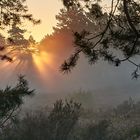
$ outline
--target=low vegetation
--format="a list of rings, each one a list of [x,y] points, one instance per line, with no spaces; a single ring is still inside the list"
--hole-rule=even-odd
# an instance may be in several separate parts
[[[17,117],[11,123],[1,130],[1,135],[0,140],[138,140],[140,137],[140,102],[134,102],[131,98],[125,101],[121,104],[111,109],[105,110],[98,109],[93,111],[89,109],[89,110],[76,101],[70,100],[65,101],[61,100],[56,101],[52,108],[47,108],[36,111],[26,113],[22,116]]]

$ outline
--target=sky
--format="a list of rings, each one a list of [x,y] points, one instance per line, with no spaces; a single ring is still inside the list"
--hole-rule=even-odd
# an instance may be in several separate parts
[[[29,8],[29,12],[33,14],[35,18],[40,19],[42,20],[40,21],[42,21],[40,25],[34,26],[31,24],[27,26],[28,31],[28,35],[27,33],[28,37],[29,35],[33,35],[36,40],[39,41],[43,38],[44,38],[45,35],[50,34],[53,32],[53,28],[52,27],[56,25],[57,21],[56,22],[55,15],[57,15],[58,14],[60,9],[64,7],[63,6],[61,0],[27,0],[27,4]],[[104,7],[109,7],[110,5],[110,0],[104,0],[103,3],[106,6]]]
[[[36,26],[30,25],[28,28],[28,34],[32,34],[37,41],[40,41],[45,35],[50,34],[51,34],[53,30],[52,27],[55,26],[57,21],[55,19],[55,15],[57,15],[58,14],[60,9],[63,7],[62,4],[61,0],[27,0],[27,4],[29,8],[29,12],[33,14],[35,18],[40,19],[41,19],[41,24]]]

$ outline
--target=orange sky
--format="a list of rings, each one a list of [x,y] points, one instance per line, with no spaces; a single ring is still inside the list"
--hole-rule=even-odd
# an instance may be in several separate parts
[[[55,15],[58,14],[59,11],[62,6],[61,0],[27,0],[27,4],[29,8],[30,13],[32,13],[33,14],[35,18],[41,19],[42,23],[40,25],[34,26],[30,25],[28,30],[28,36],[29,34],[33,35],[36,40],[39,41],[45,36],[43,35],[49,34],[53,31],[52,28],[52,27],[56,25]]]
[[[41,19],[42,23],[40,25],[34,26],[31,24],[30,26],[28,23],[28,32],[27,36],[32,35],[33,35],[36,40],[39,41],[47,34],[49,34],[53,32],[52,27],[56,25],[55,15],[59,13],[60,8],[64,7],[63,6],[61,0],[27,0],[27,4],[29,8],[30,13],[32,13],[36,18]],[[106,6],[110,6],[110,0],[104,0],[103,2]]]

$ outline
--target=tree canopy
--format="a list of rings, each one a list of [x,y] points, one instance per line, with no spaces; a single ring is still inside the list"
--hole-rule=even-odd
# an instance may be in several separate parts
[[[33,16],[33,15],[28,12],[28,8],[26,4],[26,0],[1,0],[0,3],[0,31],[1,29],[0,35],[0,59],[2,60],[6,60],[10,62],[12,61],[12,57],[9,56],[13,56],[13,52],[17,51],[21,51],[21,49],[23,53],[28,51],[29,52],[28,48],[31,44],[32,41],[33,43],[33,38],[30,37],[29,40],[28,40],[24,38],[24,33],[27,31],[20,28],[20,26],[24,24],[22,23],[26,20],[34,24],[36,24],[40,23],[40,20],[36,20]],[[34,92],[34,90],[30,90],[28,86],[28,82],[24,79],[24,76],[19,76],[18,82],[16,86],[14,87],[8,86],[4,89],[0,89],[0,128],[2,128],[6,124],[12,119],[15,117],[15,114],[19,109],[23,102],[23,98],[26,96],[31,96]],[[7,32],[9,36],[7,38],[1,34],[2,30],[3,31]],[[20,54],[16,52],[16,56],[18,54]]]
[[[140,55],[140,47],[139,49],[140,41],[140,2],[136,0],[112,0],[110,1],[110,5],[105,11],[105,8],[100,0],[62,0],[64,5],[68,11],[76,7],[78,10],[83,12],[87,19],[91,21],[94,27],[89,30],[87,30],[83,28],[83,31],[74,33],[75,42],[74,43],[75,52],[71,55],[71,57],[62,64],[61,69],[64,72],[70,72],[76,65],[81,53],[82,53],[87,57],[90,64],[94,64],[100,59],[102,59],[116,66],[118,66],[122,63],[127,61],[128,62],[134,65],[136,68],[132,75],[135,79],[139,77],[139,69],[140,65],[136,62],[134,58]]]
[[[32,14],[28,13],[28,8],[25,2],[27,1],[25,0],[1,0],[0,3],[0,17],[1,15],[0,22],[0,28],[2,29],[6,27],[6,26],[18,24],[22,24],[23,20],[27,20],[26,19],[34,23],[35,24],[39,23],[41,21],[39,20],[34,19]]]
[[[33,94],[34,92],[34,90],[30,90],[28,86],[28,82],[25,80],[24,76],[19,76],[18,82],[16,86],[14,87],[8,86],[4,89],[0,89],[0,128],[2,128],[9,120],[14,118],[15,114],[22,104],[23,103],[23,99],[25,96],[29,96]]]
[[[2,60],[6,60],[11,62],[12,61],[12,57],[9,56],[9,48],[10,50],[10,55],[11,53],[11,47],[12,49],[12,54],[13,52],[13,51],[18,50],[18,51],[24,48],[24,50],[28,48],[26,47],[29,46],[28,39],[27,41],[24,37],[24,32],[25,34],[26,30],[20,28],[20,26],[24,24],[22,23],[27,20],[28,21],[34,24],[39,24],[40,22],[40,20],[35,19],[32,14],[31,15],[28,11],[28,8],[26,4],[26,0],[1,0],[0,3],[0,26],[1,32],[4,31],[9,35],[8,38],[6,38],[2,35],[0,36],[2,39],[2,41],[0,43],[0,53],[1,51],[0,58]],[[10,30],[7,29],[11,28],[10,29]],[[8,52],[7,50],[8,48]]]

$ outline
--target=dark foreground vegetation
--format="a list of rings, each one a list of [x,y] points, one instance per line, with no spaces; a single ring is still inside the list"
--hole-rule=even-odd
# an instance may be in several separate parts
[[[69,96],[67,100],[57,100],[52,107],[41,108],[37,111],[29,111],[25,113],[21,110],[21,106],[26,96],[31,96],[34,92],[34,90],[30,90],[28,83],[23,76],[20,76],[17,85],[13,87],[8,87],[4,90],[0,90],[0,140],[140,140],[140,101],[135,102],[130,97],[130,99],[115,107],[103,109],[103,108],[99,109],[94,107],[94,102],[91,108],[91,100],[92,95],[90,94],[80,93]]]
[[[121,104],[111,109],[95,109],[97,110],[85,108],[84,106],[79,103],[77,103],[73,100],[58,100],[52,107],[48,107],[41,109],[37,111],[30,111],[30,112],[14,116],[1,130],[0,135],[0,140],[140,140],[140,102],[135,102],[130,98],[129,100],[125,101]]]

